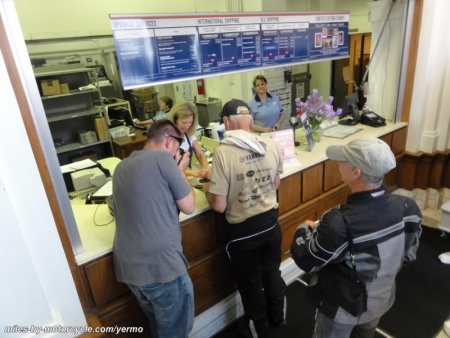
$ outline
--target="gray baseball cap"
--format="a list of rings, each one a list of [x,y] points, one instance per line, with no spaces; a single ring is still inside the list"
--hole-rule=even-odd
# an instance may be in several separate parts
[[[345,145],[341,145],[329,146],[326,150],[327,157],[332,160],[343,161],[347,161],[354,166],[360,168],[363,173],[372,176],[382,177],[392,169],[396,167],[396,162],[395,157],[390,148],[385,142],[377,138],[360,138],[352,141]]]

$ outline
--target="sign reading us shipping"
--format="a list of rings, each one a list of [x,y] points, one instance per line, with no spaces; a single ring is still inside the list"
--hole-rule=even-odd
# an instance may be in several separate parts
[[[345,58],[349,56],[349,43],[348,30],[349,12],[291,12],[289,13],[266,13],[238,14],[232,13],[214,14],[178,15],[110,15],[111,22],[123,87],[129,89],[228,73],[242,72],[253,69],[268,68],[308,62],[313,60]]]

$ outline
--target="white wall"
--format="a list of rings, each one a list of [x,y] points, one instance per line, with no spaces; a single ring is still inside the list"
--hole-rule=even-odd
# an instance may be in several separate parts
[[[25,40],[67,37],[106,35],[112,35],[109,17],[110,14],[163,13],[220,12],[226,12],[226,1],[195,0],[135,0],[131,1],[109,0],[85,0],[69,1],[41,0],[37,1],[31,0],[14,0]]]
[[[367,1],[343,0],[287,0],[286,7],[289,11],[350,11],[350,15],[349,28],[355,33],[364,33],[371,32],[372,27],[370,22],[368,20],[368,12]],[[271,1],[276,5],[277,1]]]
[[[5,123],[0,123],[0,258],[0,273],[2,280],[0,291],[0,336],[7,336],[4,332],[5,326],[16,325],[28,326],[32,325],[53,327],[59,325],[85,326],[86,323],[62,246],[39,173],[18,105],[6,68],[3,51],[0,57],[0,80],[1,78],[0,105]],[[20,34],[20,29],[12,0],[1,0],[0,5],[0,16],[7,29],[8,35],[12,42],[19,73],[23,80],[25,76],[34,77],[29,62],[20,65],[19,57],[26,62],[28,57],[25,46]],[[15,337],[30,337],[30,333],[14,334]],[[55,337],[62,336],[68,337],[73,335],[55,335]],[[41,334],[43,338],[51,335]]]
[[[341,0],[336,0],[332,2],[329,2],[325,0],[322,0],[322,6],[320,10],[324,10],[328,9],[336,11],[350,11],[350,16],[349,29],[354,33],[367,33],[372,31],[372,26],[368,19],[368,9],[367,5],[368,1]]]
[[[320,95],[326,98],[330,95],[331,83],[330,78],[331,80],[331,70],[332,72],[331,65],[332,65],[331,61],[324,61],[320,62],[315,62],[310,64],[310,71],[311,75],[310,88],[311,92],[314,89],[318,89]]]
[[[424,4],[418,53],[410,115],[410,124],[408,130],[407,150],[412,152],[423,151],[430,153],[437,151],[444,151],[450,148],[450,138],[449,134],[450,126],[450,98],[449,94],[450,90],[450,42],[450,21],[447,16],[450,11],[450,0],[425,0]]]
[[[261,10],[265,12],[283,12],[287,10],[287,0],[276,0],[278,1],[270,0],[261,0],[262,5],[262,9]]]

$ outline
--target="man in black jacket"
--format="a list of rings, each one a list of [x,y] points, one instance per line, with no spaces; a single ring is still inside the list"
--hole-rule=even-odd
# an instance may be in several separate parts
[[[326,151],[327,157],[338,162],[342,180],[350,186],[351,191],[346,204],[340,205],[324,213],[319,221],[307,221],[299,226],[295,233],[291,248],[292,258],[303,271],[316,272],[328,265],[345,262],[351,270],[351,259],[348,248],[348,239],[344,215],[351,230],[354,246],[356,269],[366,283],[367,297],[367,310],[358,316],[354,316],[330,299],[323,297],[317,311],[314,337],[373,337],[380,318],[393,304],[395,296],[395,277],[403,265],[415,260],[421,231],[422,215],[417,205],[412,199],[402,196],[389,194],[381,185],[384,175],[396,166],[395,158],[387,143],[375,138],[362,138],[351,141],[346,146],[329,146]]]

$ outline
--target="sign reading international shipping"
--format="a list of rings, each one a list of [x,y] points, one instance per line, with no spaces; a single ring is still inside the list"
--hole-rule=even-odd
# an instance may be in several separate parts
[[[228,73],[240,72],[255,69],[283,66],[325,59],[347,58],[349,54],[348,24],[349,12],[293,12],[288,13],[267,13],[237,14],[233,13],[184,15],[110,15],[119,66],[124,90],[177,81]]]

